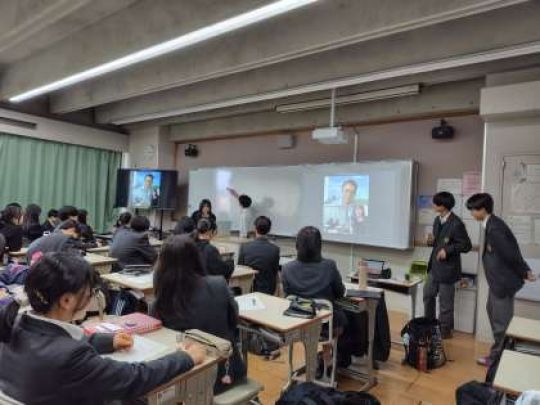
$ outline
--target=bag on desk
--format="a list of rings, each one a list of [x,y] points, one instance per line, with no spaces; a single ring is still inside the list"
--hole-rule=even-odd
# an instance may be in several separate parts
[[[190,341],[204,345],[208,349],[212,352],[212,354],[219,358],[229,358],[232,353],[232,346],[230,341],[223,339],[202,331],[197,329],[192,329],[184,331],[184,338],[186,341]]]
[[[295,297],[291,301],[289,307],[283,314],[286,316],[308,319],[313,319],[316,315],[316,305],[314,301],[310,299],[306,299]]]

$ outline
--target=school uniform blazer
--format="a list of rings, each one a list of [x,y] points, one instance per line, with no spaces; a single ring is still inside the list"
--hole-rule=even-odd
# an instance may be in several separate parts
[[[112,335],[95,335],[89,339],[77,340],[65,329],[61,326],[26,315],[23,315],[11,334],[11,342],[0,344],[0,391],[13,398],[28,405],[66,405],[70,404],[85,405],[98,405],[110,400],[134,399],[144,395],[194,366],[192,359],[185,353],[178,351],[154,361],[143,363],[124,363],[100,357],[100,353],[108,353],[113,350]]]
[[[208,275],[219,275],[223,276],[228,281],[234,271],[234,262],[230,261],[224,261],[221,256],[218,249],[214,246],[208,241],[204,240],[200,240],[196,242],[201,255],[204,266]]]
[[[110,246],[110,256],[114,258],[118,259],[118,264],[122,267],[129,265],[142,265],[147,264],[152,265],[156,261],[158,254],[155,248],[150,245],[148,234],[145,232],[136,232],[130,229],[122,229],[115,234],[111,245]]]
[[[435,282],[452,284],[456,282],[460,279],[462,269],[461,262],[461,254],[469,252],[472,246],[464,224],[460,218],[451,212],[443,225],[438,215],[435,219],[433,229],[434,243],[428,266],[428,270]],[[446,251],[447,256],[445,260],[437,260],[437,253],[443,249]]]
[[[491,292],[496,296],[500,298],[514,296],[523,285],[530,268],[523,258],[517,241],[514,235],[506,223],[500,218],[492,214],[487,222],[486,227],[484,246],[482,258],[486,276]]]
[[[265,237],[260,237],[252,241],[242,244],[239,251],[238,264],[249,266],[258,271],[255,277],[254,284],[254,291],[273,295],[276,289],[277,275],[279,270],[280,252],[279,247],[272,243]]]
[[[0,233],[4,235],[6,242],[6,247],[9,251],[14,252],[21,250],[23,246],[23,240],[24,232],[22,226],[10,223],[5,225],[0,229]]]

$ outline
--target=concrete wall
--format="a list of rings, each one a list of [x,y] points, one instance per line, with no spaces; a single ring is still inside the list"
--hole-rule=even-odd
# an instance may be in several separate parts
[[[495,202],[495,214],[499,213],[502,202],[502,160],[505,155],[527,154],[531,155],[540,154],[540,114],[537,112],[531,116],[531,108],[540,105],[540,93],[528,95],[528,88],[533,89],[540,78],[540,70],[523,73],[510,73],[492,78],[488,78],[487,82],[494,86],[482,92],[481,109],[486,112],[484,160],[484,172],[483,189],[493,195]],[[488,288],[483,268],[479,272],[479,290],[477,316],[477,339],[488,341],[492,339],[491,331],[485,308],[488,292]],[[529,317],[540,319],[540,303],[521,300],[516,300],[516,314]],[[527,105],[520,102],[523,91],[530,101]],[[522,82],[524,77],[532,81],[528,82]]]
[[[431,128],[439,123],[431,119],[374,126],[358,127],[358,160],[413,159],[419,162],[419,193],[432,194],[435,189],[437,177],[460,177],[464,171],[481,169],[482,149],[482,122],[478,116],[467,116],[448,119],[449,123],[455,126],[457,131],[455,139],[445,142],[431,140]],[[187,212],[188,177],[189,170],[202,167],[233,166],[289,165],[309,163],[345,162],[353,160],[353,142],[346,145],[323,145],[311,140],[309,132],[295,133],[296,145],[294,149],[282,150],[278,148],[277,139],[281,133],[272,135],[258,135],[200,142],[197,143],[201,153],[198,158],[186,158],[183,153],[185,144],[178,144],[176,166],[180,173],[180,215]],[[349,244],[325,243],[324,250],[326,255],[336,260],[344,275],[349,271],[351,263],[351,251],[355,258],[360,257],[381,258],[390,262],[393,270],[398,273],[403,272],[408,268],[412,259],[428,259],[429,249],[419,248],[409,251],[404,251],[356,246],[352,250]],[[391,309],[407,312],[409,307],[408,299],[403,296],[388,294],[388,304]],[[282,245],[293,246],[293,240],[280,240]]]
[[[0,109],[0,134],[1,132],[58,142],[124,152],[128,150],[128,136],[122,134],[64,122],[16,112],[4,109]],[[17,125],[16,120],[25,124]]]

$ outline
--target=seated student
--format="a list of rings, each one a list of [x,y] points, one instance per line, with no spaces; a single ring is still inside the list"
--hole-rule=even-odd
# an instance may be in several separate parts
[[[0,310],[0,387],[4,394],[20,402],[30,404],[93,404],[100,404],[114,400],[132,400],[144,395],[204,361],[204,349],[198,345],[183,346],[177,351],[156,360],[144,363],[127,363],[101,357],[100,354],[129,349],[133,346],[133,338],[125,333],[109,334],[96,334],[86,338],[81,328],[70,323],[90,302],[94,285],[91,267],[83,258],[63,253],[48,253],[31,266],[24,288],[33,311],[23,313],[18,319],[19,304],[15,301]]]
[[[183,216],[177,223],[174,229],[173,233],[176,235],[186,234],[190,234],[194,232],[196,225],[192,218],[187,216]]]
[[[153,265],[156,260],[158,255],[156,249],[150,245],[148,232],[150,225],[148,218],[141,216],[135,216],[131,221],[131,228],[116,233],[114,238],[110,246],[110,256],[118,259],[119,266],[123,268],[127,265],[145,265],[143,264]]]
[[[117,220],[113,230],[113,234],[115,234],[119,231],[124,229],[128,229],[132,218],[132,214],[127,211],[120,214]]]
[[[47,232],[52,233],[59,224],[58,210],[54,209],[52,209],[48,211],[48,212],[46,221],[42,224],[42,228],[43,232]]]
[[[2,213],[0,219],[0,233],[4,236],[6,244],[6,249],[12,252],[20,251],[23,246],[23,238],[24,232],[21,225],[23,217],[21,207],[12,204],[7,206]]]
[[[254,280],[254,291],[274,295],[276,289],[277,275],[279,270],[280,252],[279,247],[269,241],[266,235],[270,232],[271,226],[271,220],[264,216],[260,216],[255,221],[255,230],[256,240],[242,244],[239,251],[238,264],[249,266],[258,271]]]
[[[43,230],[42,226],[40,222],[41,208],[39,205],[33,204],[29,204],[26,208],[23,221],[23,225],[24,237],[30,242],[34,241],[43,235]]]
[[[203,264],[208,275],[221,275],[228,281],[234,271],[234,262],[230,261],[224,261],[218,249],[210,243],[216,232],[216,223],[206,219],[202,219],[197,223],[196,241],[203,260]]]
[[[210,276],[206,274],[197,246],[189,235],[175,235],[163,245],[156,267],[154,288],[156,300],[152,312],[156,317],[162,320],[164,326],[181,332],[190,329],[198,329],[230,341],[233,346],[233,354],[228,362],[228,367],[224,364],[220,365],[214,391],[220,392],[246,376],[246,369],[236,344],[236,332],[238,321],[238,307],[229,289],[227,282],[221,276]]]
[[[79,224],[80,234],[80,239],[82,243],[84,243],[86,248],[90,248],[97,247],[98,244],[94,236],[94,232],[91,226],[87,224],[88,211],[84,209],[80,209],[78,212],[77,219]]]
[[[59,210],[59,224],[69,219],[76,221],[78,220],[78,211],[76,207],[72,206],[66,206],[68,205],[61,207]],[[54,230],[58,230],[58,227]]]
[[[51,252],[70,252],[74,253],[82,249],[79,243],[79,230],[77,222],[73,220],[67,220],[60,224],[58,231],[41,237],[30,244],[27,253],[28,263],[31,263],[34,255],[39,252],[39,253],[43,254]]]
[[[202,219],[207,219],[215,223],[216,221],[216,216],[213,214],[211,201],[207,199],[202,199],[199,205],[199,209],[193,212],[191,217],[196,225]]]

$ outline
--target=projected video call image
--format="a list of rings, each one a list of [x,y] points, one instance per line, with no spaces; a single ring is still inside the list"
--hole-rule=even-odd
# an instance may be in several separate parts
[[[337,175],[333,176],[328,176],[324,178],[323,230],[327,233],[339,234],[346,235],[353,235],[362,233],[363,224],[368,216],[369,206],[369,176],[365,175]]]
[[[131,171],[130,188],[130,207],[137,208],[146,209],[159,206],[161,179],[161,173],[158,171]]]

